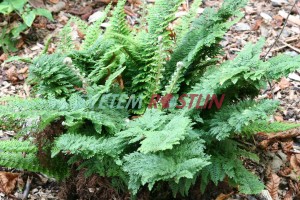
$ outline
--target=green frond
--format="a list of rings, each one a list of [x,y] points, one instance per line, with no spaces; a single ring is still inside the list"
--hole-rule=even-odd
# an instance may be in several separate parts
[[[28,153],[36,153],[37,151],[37,147],[29,141],[25,141],[11,140],[3,140],[5,141],[0,141],[0,151],[7,151],[17,153],[23,153],[21,152]]]
[[[218,148],[210,148],[210,152],[212,155],[211,160],[211,164],[205,167],[201,172],[201,192],[203,193],[205,190],[207,185],[210,180],[216,185],[221,181],[223,181],[225,177],[228,177],[230,184],[234,186],[238,186],[239,192],[246,194],[258,194],[264,189],[264,185],[260,182],[256,176],[250,172],[244,167],[242,162],[239,157],[245,155],[244,151],[238,147],[237,143],[231,140],[225,140],[218,143]],[[214,142],[212,146],[216,145]],[[246,157],[250,157],[247,154]],[[250,156],[253,157],[253,155]]]
[[[76,71],[69,68],[72,63],[66,63],[68,58],[63,56],[60,54],[53,54],[51,55],[42,55],[34,60],[33,64],[30,67],[30,71],[29,76],[27,81],[31,84],[35,85],[38,94],[45,96],[53,95],[59,97],[63,97],[71,94],[76,92],[75,87],[82,88],[82,84],[80,76],[80,72],[76,73]]]
[[[279,102],[271,100],[265,100],[260,102],[248,101],[240,102],[237,104],[224,107],[214,115],[212,119],[208,122],[210,127],[209,131],[209,135],[214,136],[219,140],[223,140],[228,137],[235,134],[241,134],[244,127],[246,127],[252,123],[261,120],[267,120],[269,116],[275,112],[278,107]]]
[[[260,88],[262,88],[265,82],[263,78],[269,65],[260,60],[260,53],[264,43],[264,40],[260,40],[257,44],[247,44],[242,51],[238,54],[234,60],[225,62],[220,66],[213,67],[207,70],[203,75],[199,82],[195,85],[190,93],[196,94],[200,93],[204,96],[215,94],[226,94],[227,98],[237,97],[238,98],[244,98],[244,91],[247,91],[247,96],[256,96],[258,93]]]
[[[74,16],[70,18],[67,23],[60,32],[58,36],[59,42],[57,49],[58,49],[58,52],[63,53],[68,53],[72,51],[77,48],[76,47],[75,42],[77,38],[74,38],[77,34],[79,32],[85,35],[87,32],[87,30],[88,26],[86,22],[77,17],[74,17]]]
[[[129,29],[129,26],[126,19],[126,15],[124,11],[126,0],[119,0],[117,5],[114,10],[111,18],[110,19],[110,25],[107,31],[106,30],[106,34],[109,34],[110,32],[115,33],[121,34],[125,36],[125,35],[129,35],[131,33]]]
[[[190,28],[192,23],[196,18],[198,13],[198,9],[199,9],[202,2],[202,0],[195,0],[192,4],[190,9],[188,13],[184,16],[178,20],[179,25],[175,27],[176,39],[176,43],[181,43],[182,39],[190,30]]]
[[[169,149],[173,149],[174,146],[178,144],[183,140],[190,134],[191,128],[191,121],[188,117],[184,117],[183,115],[168,117],[167,116],[163,117],[163,114],[156,110],[147,110],[143,116],[129,123],[127,129],[117,134],[118,137],[124,138],[131,143],[140,141],[140,146],[137,150],[143,153],[148,153],[162,151]],[[164,125],[163,127],[159,126],[163,123]],[[181,126],[177,127],[180,122]],[[155,121],[158,119],[160,120],[159,122]]]
[[[242,128],[242,132],[248,135],[251,135],[262,132],[263,133],[273,133],[285,131],[296,128],[300,127],[300,124],[291,123],[277,122],[272,122],[272,123],[265,121],[256,121]]]
[[[20,152],[16,153],[12,152],[1,152],[0,150],[0,165],[4,167],[14,168],[26,170],[36,172],[40,172],[56,178],[57,180],[61,180],[69,176],[68,168],[65,168],[65,165],[61,165],[58,167],[54,169],[48,169],[41,166],[36,154],[30,154],[32,153],[27,154],[23,154]],[[55,163],[58,164],[60,163]]]
[[[124,157],[124,171],[128,173],[130,178],[128,186],[133,193],[136,194],[139,188],[143,185],[148,184],[148,188],[151,190],[155,183],[159,181],[169,181],[174,182],[178,184],[181,179],[191,179],[198,172],[204,167],[209,164],[209,156],[205,155],[203,151],[204,146],[201,140],[194,139],[189,139],[181,143],[181,145],[176,146],[171,150],[167,150],[158,154],[149,153],[145,154],[137,152],[132,153]]]
[[[118,122],[123,122],[126,116],[123,112],[116,113],[114,110],[93,108],[93,110],[91,110],[89,101],[84,99],[78,95],[74,93],[68,100],[64,99],[56,99],[52,97],[47,99],[43,99],[39,98],[31,99],[10,98],[9,102],[5,106],[0,104],[0,117],[4,117],[15,120],[24,121],[27,119],[31,119],[35,122],[31,126],[40,130],[42,130],[47,127],[50,123],[59,119],[64,118],[64,125],[71,130],[76,130],[81,129],[85,122],[88,121],[93,124],[94,131],[101,133],[104,131],[108,133],[114,133],[120,130],[123,124]]]
[[[181,74],[180,78],[177,82],[177,84],[181,85],[181,83],[186,82],[184,84],[188,85],[192,84],[199,79],[202,74],[207,62],[220,53],[221,47],[220,49],[219,43],[229,28],[241,18],[241,14],[238,10],[244,5],[244,1],[240,1],[234,4],[235,12],[228,8],[232,6],[225,1],[219,11],[210,8],[205,10],[199,18],[194,20],[189,31],[185,34],[177,45],[171,57],[171,60],[167,63],[166,68],[165,77],[164,75],[163,85],[166,85],[172,74],[176,70],[176,66],[178,62],[183,62],[184,69]],[[236,16],[236,18],[232,20],[228,20],[232,16]],[[192,81],[193,83],[189,83]]]
[[[102,33],[102,31],[100,28],[101,25],[107,17],[108,14],[111,8],[111,4],[107,5],[104,11],[102,16],[97,20],[87,27],[86,32],[86,34],[81,48],[83,51],[89,49],[97,40]]]
[[[68,154],[76,155],[80,155],[81,157],[82,158],[87,159],[91,158],[95,156],[107,156],[116,157],[121,152],[123,148],[122,143],[118,140],[119,139],[114,137],[110,138],[102,137],[98,138],[91,136],[86,136],[78,134],[72,134],[68,133],[61,136],[56,139],[55,144],[52,150],[52,157],[54,157],[60,152],[64,153],[68,152]]]
[[[300,60],[299,56],[297,56],[295,57],[281,54],[275,57],[269,59],[268,61],[270,64],[268,70],[267,68],[266,76],[268,80],[277,80],[281,78],[282,77],[287,77],[290,73],[295,71],[298,69],[299,69],[300,64]]]

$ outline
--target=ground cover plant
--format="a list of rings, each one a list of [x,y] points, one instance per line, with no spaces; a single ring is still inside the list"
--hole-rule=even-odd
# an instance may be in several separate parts
[[[37,16],[42,16],[47,18],[52,21],[53,19],[51,12],[45,9],[41,8],[33,8],[27,0],[4,0],[0,2],[0,15],[2,19],[8,18],[12,18],[8,21],[15,21],[15,22],[0,28],[0,46],[5,52],[10,51],[17,51],[16,45],[17,41],[20,37],[20,34],[25,31],[31,27],[34,21]],[[11,14],[15,14],[21,18],[21,21],[15,19],[16,17]]]
[[[1,124],[7,124],[17,120],[24,127],[19,135],[26,135],[26,140],[0,141],[0,165],[44,173],[61,181],[71,176],[75,170],[84,170],[87,177],[96,174],[107,179],[114,188],[122,193],[129,191],[132,197],[138,194],[145,185],[150,190],[160,191],[166,187],[174,195],[189,196],[189,190],[196,182],[200,182],[202,193],[210,182],[217,184],[225,179],[230,184],[237,187],[241,193],[250,194],[260,193],[264,186],[258,177],[244,167],[242,160],[246,158],[259,163],[259,158],[240,143],[239,139],[250,137],[258,132],[271,133],[294,129],[300,125],[270,121],[270,117],[278,107],[279,103],[274,100],[255,100],[261,88],[265,88],[268,81],[276,80],[299,68],[300,58],[282,55],[266,60],[259,58],[264,42],[263,38],[255,44],[247,44],[241,52],[232,60],[221,63],[218,59],[222,52],[222,48],[219,44],[227,30],[243,16],[238,10],[244,6],[246,1],[225,0],[221,9],[207,8],[199,18],[196,11],[202,1],[195,0],[189,14],[183,17],[175,29],[176,37],[171,37],[168,26],[175,18],[174,14],[182,1],[177,0],[173,1],[157,0],[154,6],[147,9],[146,22],[131,31],[125,19],[124,7],[125,1],[119,1],[110,18],[110,25],[104,32],[98,28],[106,18],[106,15],[90,25],[76,18],[71,19],[61,32],[59,48],[52,54],[44,53],[34,59],[30,67],[28,82],[34,86],[35,96],[29,99],[21,99],[14,97],[2,98],[0,109]],[[177,109],[171,106],[167,109],[159,101],[156,109],[147,108],[153,94],[180,96],[182,94],[192,95],[197,94],[204,96],[215,94],[219,98],[226,94],[221,108],[213,107],[209,109]],[[101,102],[102,96],[109,93],[118,94],[134,94],[143,98],[141,108],[117,109]],[[75,44],[71,36],[74,29],[85,36],[81,44]],[[109,13],[109,5],[104,13]],[[206,103],[204,98],[200,103]]]

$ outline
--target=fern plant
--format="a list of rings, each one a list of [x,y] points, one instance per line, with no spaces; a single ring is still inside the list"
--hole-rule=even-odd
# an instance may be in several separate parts
[[[216,184],[225,179],[232,185],[238,187],[241,193],[250,194],[257,194],[265,187],[258,178],[244,167],[241,158],[247,158],[259,162],[258,157],[243,147],[238,139],[248,137],[260,132],[272,133],[297,128],[299,124],[270,122],[270,118],[279,106],[276,100],[255,100],[261,89],[266,87],[267,81],[276,80],[299,68],[300,64],[300,56],[291,58],[287,55],[280,55],[265,61],[259,59],[264,43],[262,38],[257,44],[247,44],[234,60],[221,63],[218,58],[222,53],[222,48],[219,44],[227,30],[243,16],[237,11],[244,6],[246,1],[225,0],[220,9],[208,8],[198,18],[196,11],[201,2],[196,0],[191,7],[190,12],[175,29],[178,39],[171,38],[167,29],[170,22],[174,20],[175,12],[182,1],[171,1],[159,0],[150,8],[146,19],[148,24],[130,28],[126,21],[123,8],[126,0],[120,0],[109,19],[111,26],[104,31],[100,30],[100,24],[106,19],[102,18],[90,25],[74,17],[62,31],[57,52],[50,55],[44,54],[35,58],[30,67],[29,83],[34,85],[35,98],[21,99],[14,97],[0,99],[6,105],[0,104],[0,124],[4,124],[8,121],[22,121],[27,125],[22,134],[28,134],[29,141],[18,141],[0,142],[0,165],[42,172],[63,179],[76,166],[78,170],[85,169],[86,175],[96,174],[108,178],[112,183],[123,182],[134,197],[145,185],[150,190],[159,190],[161,184],[167,184],[173,195],[189,195],[189,190],[200,179],[202,193],[210,181]],[[157,109],[147,108],[153,94],[175,95],[185,93],[189,96],[196,94],[205,96],[215,94],[215,98],[226,94],[221,108],[213,107],[209,109],[180,109],[172,108],[164,109],[162,100],[157,102]],[[109,102],[103,103],[102,98],[109,93],[120,95],[133,94],[143,96],[142,108],[128,110],[114,108]],[[85,38],[77,48],[70,33],[74,27],[84,31]],[[204,98],[197,103],[209,103],[214,101],[213,97]],[[32,159],[36,165],[32,166],[27,165],[28,159]],[[26,152],[31,156],[23,158],[20,152]],[[110,4],[104,13],[109,14]],[[33,122],[28,125],[28,118]],[[55,170],[60,165],[62,170]],[[40,155],[46,155],[43,160]]]

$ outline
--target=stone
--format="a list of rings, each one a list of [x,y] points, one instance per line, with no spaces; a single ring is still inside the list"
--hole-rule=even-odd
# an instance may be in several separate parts
[[[238,23],[234,26],[234,30],[239,31],[250,31],[251,29],[251,27],[246,23]]]
[[[94,22],[101,18],[105,15],[105,13],[101,11],[98,11],[94,13],[89,17],[88,22],[89,20],[89,24],[90,23]]]
[[[279,7],[290,4],[285,0],[271,0],[272,6],[277,7]]]
[[[259,14],[261,15],[260,16],[267,22],[268,22],[272,21],[272,17],[268,14],[263,12]]]
[[[286,51],[284,54],[291,56],[293,56],[293,57],[298,55],[298,53],[294,51]]]
[[[288,78],[292,80],[300,82],[300,76],[299,75],[295,73],[290,73],[292,74],[289,74]]]

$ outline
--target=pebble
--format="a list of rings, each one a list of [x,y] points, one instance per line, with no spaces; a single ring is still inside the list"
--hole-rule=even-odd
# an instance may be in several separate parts
[[[291,36],[291,31],[286,30],[284,29],[282,33],[282,37],[286,38],[290,36]],[[297,53],[293,51],[294,52],[290,52],[288,51],[285,53],[289,52],[287,53],[294,54],[290,56],[295,56],[294,53],[296,53],[297,55]]]
[[[292,74],[289,74],[288,78],[292,80],[300,82],[300,76],[299,75],[295,73],[290,73]]]
[[[294,51],[286,51],[284,54],[288,55],[293,57],[298,55],[298,53]]]
[[[271,164],[271,169],[275,171],[273,172],[278,172],[283,164],[283,163],[282,159],[278,157],[278,156],[273,153],[270,153],[269,151],[268,155],[272,158],[273,158]]]
[[[287,5],[289,3],[285,0],[271,0],[272,4],[272,6],[276,7],[280,7],[284,5]]]
[[[267,22],[268,22],[272,21],[272,17],[268,14],[263,12],[259,14],[261,15],[260,16]]]
[[[235,30],[238,31],[250,31],[251,29],[251,27],[246,23],[237,23],[234,27]]]
[[[89,17],[88,22],[89,20],[89,24],[90,23],[94,22],[101,18],[105,15],[105,13],[101,11],[98,11],[94,13]]]
[[[37,193],[39,190],[36,188],[35,188],[30,192],[33,194]]]
[[[58,3],[53,5],[54,6],[47,6],[47,9],[51,11],[52,12],[57,13],[63,10],[64,8],[65,10],[66,4],[67,3],[60,1]]]

